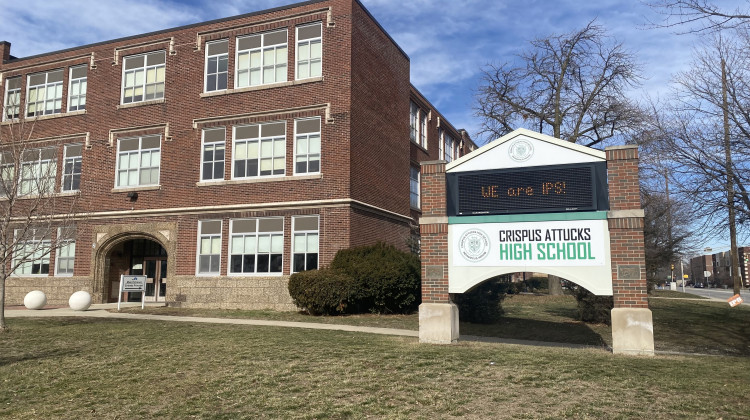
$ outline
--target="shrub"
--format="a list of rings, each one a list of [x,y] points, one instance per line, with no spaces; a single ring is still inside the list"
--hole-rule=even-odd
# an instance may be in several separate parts
[[[410,313],[417,309],[420,302],[421,294],[420,264],[418,258],[413,254],[399,250],[392,245],[381,243],[373,245],[341,250],[336,255],[331,263],[330,268],[350,276],[353,280],[355,292],[353,297],[356,301],[356,312],[391,313]]]
[[[487,281],[464,293],[454,295],[454,301],[457,305],[459,310],[459,321],[483,324],[491,324],[499,321],[504,312],[500,304],[505,297],[504,291],[508,284],[496,281]]]
[[[306,271],[290,275],[288,286],[289,292],[294,302],[298,307],[308,311],[311,315],[329,315],[342,314],[351,311],[352,296],[354,289],[354,282],[352,278],[344,273],[324,268],[325,269]]]
[[[574,289],[574,294],[576,298],[578,307],[580,320],[589,323],[603,323],[611,326],[611,310],[614,306],[612,296],[599,296],[595,295],[584,288],[579,286]]]

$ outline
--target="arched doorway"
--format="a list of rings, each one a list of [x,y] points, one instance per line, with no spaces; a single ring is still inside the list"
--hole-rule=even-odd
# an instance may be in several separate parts
[[[112,244],[105,250],[104,267],[104,293],[107,302],[117,302],[121,275],[146,275],[145,302],[162,302],[166,301],[168,285],[168,255],[166,249],[158,242],[150,238],[136,237],[131,239],[125,238]],[[141,293],[123,293],[122,301],[141,302]]]

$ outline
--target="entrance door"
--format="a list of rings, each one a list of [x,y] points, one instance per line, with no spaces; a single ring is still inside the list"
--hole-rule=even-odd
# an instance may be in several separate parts
[[[145,302],[165,302],[167,277],[167,262],[166,258],[145,257],[144,260],[144,273],[147,277],[146,281]]]

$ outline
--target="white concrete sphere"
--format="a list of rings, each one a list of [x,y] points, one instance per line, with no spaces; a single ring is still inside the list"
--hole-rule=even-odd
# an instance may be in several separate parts
[[[69,299],[69,307],[76,311],[86,311],[90,306],[92,301],[91,296],[88,292],[84,291],[79,291],[74,293],[73,293]]]
[[[47,299],[45,293],[38,290],[27,293],[24,299],[24,305],[27,309],[34,310],[38,310],[43,308],[47,304]]]

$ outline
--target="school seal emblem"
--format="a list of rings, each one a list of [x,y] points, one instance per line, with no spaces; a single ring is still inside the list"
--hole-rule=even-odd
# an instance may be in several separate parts
[[[490,246],[490,238],[486,233],[478,229],[472,229],[463,233],[459,239],[459,249],[461,254],[467,261],[474,262],[482,261],[489,254]]]

